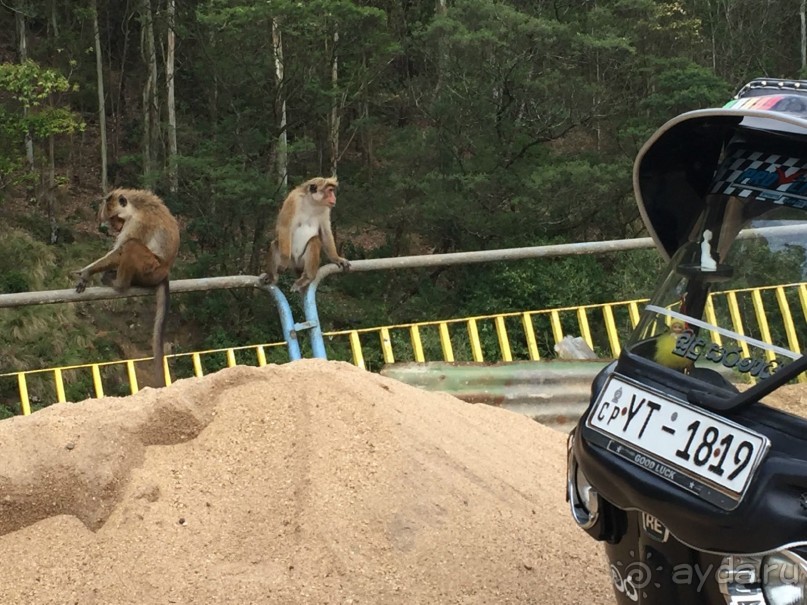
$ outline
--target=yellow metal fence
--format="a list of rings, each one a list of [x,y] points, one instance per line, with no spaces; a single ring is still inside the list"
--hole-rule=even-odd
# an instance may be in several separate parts
[[[639,321],[640,307],[646,299],[619,302],[497,314],[330,332],[324,333],[328,358],[349,361],[359,367],[374,371],[389,363],[400,362],[454,361],[488,362],[549,359],[555,357],[554,347],[567,335],[581,336],[600,358],[616,358],[620,353],[620,343]],[[706,319],[711,323],[731,327],[735,332],[798,351],[807,337],[807,282],[763,288],[752,288],[712,294],[707,306]],[[150,359],[144,358],[10,373],[0,375],[0,392],[14,391],[19,398],[2,402],[26,415],[39,406],[91,397],[133,394],[139,390],[136,367]],[[169,355],[163,365],[167,384],[182,378],[204,375],[222,368],[243,365],[261,366],[288,361],[286,342],[277,342]],[[712,333],[713,340],[721,345],[721,335]],[[16,381],[14,389],[2,381]],[[749,352],[743,342],[744,354]]]

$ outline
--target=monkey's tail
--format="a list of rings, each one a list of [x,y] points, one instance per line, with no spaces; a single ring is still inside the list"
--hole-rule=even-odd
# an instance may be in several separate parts
[[[170,306],[170,296],[169,281],[167,278],[156,287],[156,307],[152,342],[154,362],[154,369],[157,380],[157,386],[161,387],[165,386],[164,356],[164,341],[165,325]]]

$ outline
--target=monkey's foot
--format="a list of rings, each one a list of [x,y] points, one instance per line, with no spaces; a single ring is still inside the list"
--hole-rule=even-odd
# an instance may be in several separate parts
[[[277,281],[277,275],[273,276],[267,273],[263,273],[259,275],[258,280],[260,285],[274,285]]]
[[[308,278],[304,276],[297,279],[291,288],[291,292],[299,292],[303,290],[310,284],[312,280],[308,279]]]
[[[113,269],[114,270],[108,270],[104,272],[102,276],[101,281],[103,285],[110,286],[114,287],[114,284],[117,277],[117,271]]]
[[[349,271],[351,266],[349,261],[344,258],[340,258],[336,263],[339,268],[343,271],[345,272]]]

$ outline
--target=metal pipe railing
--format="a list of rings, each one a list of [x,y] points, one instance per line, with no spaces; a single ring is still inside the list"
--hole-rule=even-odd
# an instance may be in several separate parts
[[[650,248],[655,245],[651,237],[641,238],[540,246],[480,251],[398,257],[351,261],[349,272],[358,272],[456,265],[531,259],[564,256],[604,253]],[[309,326],[313,357],[324,359],[327,357],[316,305],[316,293],[319,283],[330,275],[344,272],[335,264],[327,264],[320,268],[313,282],[308,286],[303,294],[303,307],[306,320]]]
[[[174,280],[170,281],[170,290],[172,294],[224,289],[257,288],[267,292],[272,296],[278,309],[283,335],[288,347],[290,360],[300,359],[301,355],[296,327],[288,301],[280,289],[273,285],[264,284],[258,276],[246,276],[242,275],[194,279]],[[154,295],[154,288],[131,288],[125,292],[119,292],[110,287],[101,286],[88,288],[79,294],[73,289],[26,292],[7,294],[0,294],[0,308],[12,308],[24,306],[65,303],[73,303]]]
[[[651,237],[566,244],[545,245],[541,246],[427,255],[420,255],[351,261],[349,271],[353,272],[455,265],[514,260],[522,260],[539,258],[606,253],[651,248],[655,245]],[[334,264],[327,264],[320,268],[312,285],[318,284],[328,276],[342,271]]]
[[[77,293],[74,288],[61,290],[22,292],[10,294],[0,294],[0,308],[7,308],[32,305],[81,302],[154,295],[154,288],[131,288],[124,293],[119,292],[110,287],[101,286],[87,288],[83,293]],[[250,287],[260,287],[258,276],[228,276],[196,279],[174,280],[170,281],[170,289],[172,293],[178,293],[222,289],[232,289]]]

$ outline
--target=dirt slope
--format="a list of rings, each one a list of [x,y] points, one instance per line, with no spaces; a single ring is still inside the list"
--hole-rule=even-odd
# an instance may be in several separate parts
[[[239,367],[132,396],[53,406],[41,412],[0,422],[0,550],[3,554],[0,595],[1,604],[187,604],[342,603],[397,604],[612,603],[612,594],[601,549],[571,522],[564,499],[565,436],[514,413],[419,390],[339,362],[309,360],[262,368]]]

